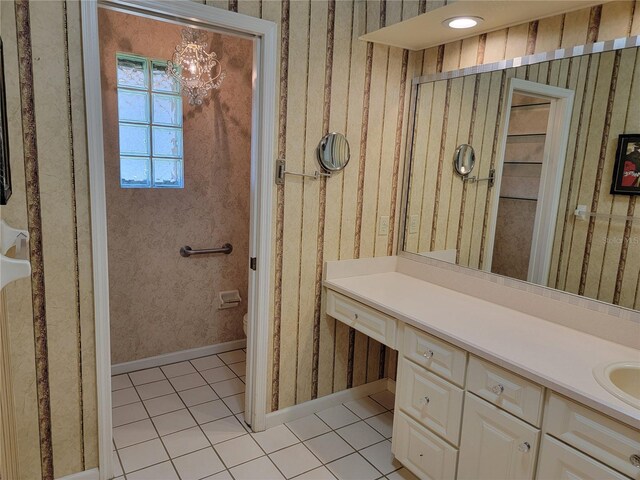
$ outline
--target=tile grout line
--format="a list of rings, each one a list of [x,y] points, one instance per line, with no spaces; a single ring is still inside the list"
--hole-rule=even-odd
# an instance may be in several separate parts
[[[134,421],[118,426],[119,427],[146,420],[150,420],[162,445],[173,467],[179,478],[181,477],[165,444],[163,438],[195,427],[193,426],[173,432],[163,436],[159,432],[153,421],[153,418],[183,410],[187,410],[187,412],[195,422],[198,429],[204,436],[209,444],[208,446],[179,455],[175,457],[176,459],[207,449],[211,447],[225,468],[219,472],[207,474],[206,476],[215,475],[225,471],[234,478],[230,468],[235,468],[266,456],[267,458],[284,477],[287,478],[282,471],[270,456],[285,449],[293,447],[300,444],[310,452],[312,456],[320,462],[320,466],[313,467],[298,474],[290,478],[296,478],[316,469],[324,467],[333,475],[328,465],[355,453],[359,454],[375,471],[380,473],[382,477],[376,477],[376,479],[384,479],[388,475],[398,471],[402,466],[385,475],[360,452],[366,449],[385,442],[390,441],[390,437],[379,431],[366,421],[390,412],[393,416],[393,409],[389,409],[370,395],[362,398],[369,399],[381,407],[383,411],[363,418],[352,409],[348,407],[346,403],[338,404],[345,408],[359,419],[355,421],[347,423],[335,429],[325,422],[318,414],[323,412],[317,412],[310,415],[315,417],[330,430],[303,440],[291,429],[287,423],[293,422],[282,423],[298,442],[281,448],[269,453],[256,441],[254,437],[255,433],[248,431],[243,419],[237,417],[245,412],[233,412],[225,400],[238,395],[242,393],[231,394],[224,397],[219,396],[213,387],[204,377],[201,372],[212,369],[199,370],[188,360],[184,362],[177,362],[171,365],[179,363],[189,363],[197,371],[174,376],[170,378],[161,367],[154,367],[160,370],[165,380],[155,380],[158,381],[167,381],[174,392],[142,400],[138,391],[137,387],[150,384],[155,382],[148,382],[135,385],[129,376],[130,372],[120,375],[127,375],[132,384],[130,387],[123,388],[133,388],[147,414],[147,418]],[[264,454],[264,455],[240,463],[232,467],[228,467],[215,448],[215,445],[219,445],[248,435]],[[331,460],[331,462],[325,463],[305,444],[307,442],[329,433],[335,433],[354,450],[348,454]],[[234,419],[240,423],[245,432],[233,438],[213,444],[202,428],[201,426],[234,416]],[[337,430],[354,425],[361,422],[365,424],[382,437],[382,440],[376,442],[361,449],[357,449],[348,441],[340,435]],[[232,414],[202,424],[198,423],[190,409],[199,405],[220,400],[223,404]],[[185,408],[181,408],[153,416],[151,416],[147,407],[144,402],[150,400],[169,396],[176,395],[183,404]],[[213,391],[217,398],[188,406],[186,404],[180,393],[199,388],[207,386]],[[197,372],[201,378],[205,381],[205,385],[202,385],[179,391],[176,388],[170,379],[192,374]],[[228,366],[238,363],[242,363],[242,361],[228,364],[220,359],[227,368],[232,371],[235,376],[220,382],[223,382],[237,378],[242,382],[240,376]],[[120,459],[120,449],[114,444],[116,454],[123,470],[123,478],[126,478],[127,472],[124,472],[124,468]],[[129,472],[129,474],[167,462],[165,459],[164,461]],[[144,443],[144,441],[121,448],[127,448]],[[132,402],[115,408],[132,405],[139,402]],[[113,392],[124,389],[117,389]],[[142,369],[146,371],[152,369]],[[214,369],[221,367],[213,367]],[[154,439],[145,441],[151,441],[156,439]]]

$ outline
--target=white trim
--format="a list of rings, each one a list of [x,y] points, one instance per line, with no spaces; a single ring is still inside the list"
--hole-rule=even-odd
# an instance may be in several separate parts
[[[538,83],[511,77],[506,94],[503,118],[501,125],[499,154],[496,163],[495,184],[493,189],[489,221],[488,240],[483,270],[491,272],[498,210],[509,122],[514,91],[544,97],[551,101],[538,198],[527,281],[542,285],[547,284],[550,267],[562,182],[562,177],[566,156],[574,95],[572,90]]]
[[[56,480],[97,480],[100,478],[99,473],[99,468],[92,468],[94,469],[87,470],[62,477],[60,477]]]
[[[157,367],[211,355],[239,349],[246,348],[246,339],[241,339],[228,342],[202,347],[159,355],[117,364],[111,366],[111,375],[117,375],[150,368]]]
[[[105,0],[103,5],[154,18],[160,17],[175,23],[202,25],[227,32],[247,35],[253,38],[254,50],[252,149],[250,255],[258,258],[257,271],[250,271],[249,280],[248,356],[247,363],[247,413],[255,431],[264,430],[267,404],[267,361],[270,279],[270,262],[272,234],[272,187],[274,175],[275,121],[277,41],[277,25],[272,22],[188,1],[130,0]],[[110,359],[109,303],[107,246],[106,200],[104,178],[104,162],[98,24],[98,0],[81,1],[83,51],[90,185],[94,296],[100,473],[100,480],[112,478],[112,459],[111,374]]]
[[[338,405],[384,391],[395,391],[395,381],[386,378],[345,390],[299,404],[284,408],[266,415],[266,427],[269,428],[301,418],[302,418]]]

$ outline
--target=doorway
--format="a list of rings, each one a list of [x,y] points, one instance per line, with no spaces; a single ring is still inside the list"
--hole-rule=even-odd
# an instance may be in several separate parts
[[[247,181],[249,192],[249,226],[248,252],[245,259],[248,278],[247,304],[248,310],[245,409],[246,422],[256,431],[265,429],[267,344],[270,281],[269,262],[271,235],[271,209],[273,175],[274,117],[276,90],[275,74],[276,58],[276,25],[270,22],[188,2],[124,1],[82,2],[83,46],[89,151],[96,334],[96,357],[99,421],[100,479],[108,479],[113,475],[112,442],[111,360],[109,282],[109,237],[106,181],[109,173],[105,168],[105,145],[110,140],[103,135],[103,97],[100,66],[99,19],[98,8],[107,7],[121,12],[184,27],[218,32],[247,39],[252,45],[251,94],[250,177]],[[178,188],[189,179],[180,176],[180,168],[175,161],[179,156],[174,147],[166,157],[175,160],[158,162],[156,171],[153,173],[153,158],[149,154],[149,163],[152,173],[148,178],[151,183],[157,182],[160,188]],[[138,173],[130,171],[124,179],[126,185],[140,181]],[[149,78],[153,77],[154,61],[151,57],[148,61]],[[190,245],[195,249],[210,245]],[[145,155],[129,156],[137,160]],[[154,91],[150,89],[151,102]],[[131,245],[133,255],[136,245]],[[177,142],[169,143],[176,148]]]
[[[485,270],[546,286],[548,280],[568,139],[574,92],[570,90],[538,83],[512,78],[507,89],[501,135],[501,148],[496,167],[496,180],[493,194]]]

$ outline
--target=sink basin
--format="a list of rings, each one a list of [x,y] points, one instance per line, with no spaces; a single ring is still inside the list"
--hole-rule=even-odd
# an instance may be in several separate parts
[[[610,363],[596,367],[593,372],[595,378],[600,385],[613,395],[636,408],[640,409],[640,361],[630,361],[628,362],[622,362]]]

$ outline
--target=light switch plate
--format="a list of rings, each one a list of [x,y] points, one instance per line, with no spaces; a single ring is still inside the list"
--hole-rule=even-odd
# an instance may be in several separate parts
[[[389,216],[381,216],[380,219],[378,229],[378,235],[388,235],[389,229]]]
[[[417,215],[411,215],[410,218],[409,232],[410,234],[414,234],[418,232],[419,216]]]

